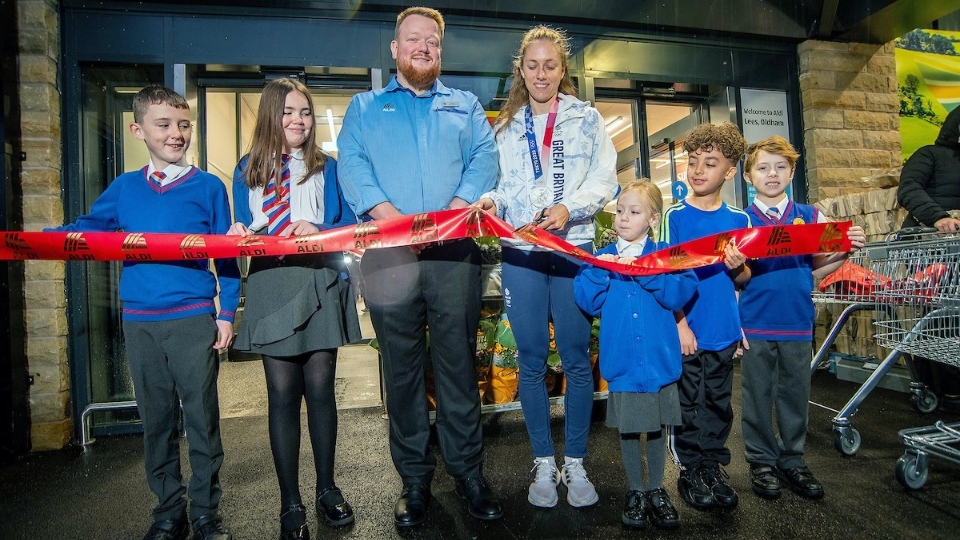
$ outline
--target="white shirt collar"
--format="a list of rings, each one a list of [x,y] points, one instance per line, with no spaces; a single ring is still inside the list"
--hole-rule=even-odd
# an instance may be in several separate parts
[[[192,165],[170,164],[160,172],[164,173],[165,177],[161,182],[161,186],[165,186],[177,180],[192,168]],[[148,178],[157,171],[151,159],[148,165],[147,176]]]
[[[618,253],[620,257],[640,257],[642,254],[648,238],[649,237],[645,236],[634,242],[629,242],[620,238],[618,238],[616,245]]]
[[[776,205],[773,205],[773,208],[776,208],[780,216],[783,216],[789,203],[789,198],[785,195]],[[762,202],[758,199],[754,199],[754,203],[762,213],[766,213],[771,207]]]

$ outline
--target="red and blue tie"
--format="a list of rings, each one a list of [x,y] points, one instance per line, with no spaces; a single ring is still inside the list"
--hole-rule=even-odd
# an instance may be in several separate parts
[[[276,180],[276,175],[272,176],[265,189],[262,208],[268,219],[268,235],[283,235],[291,225],[291,215],[289,198],[290,190],[290,170],[288,165],[290,157],[283,153],[280,176],[279,189]]]

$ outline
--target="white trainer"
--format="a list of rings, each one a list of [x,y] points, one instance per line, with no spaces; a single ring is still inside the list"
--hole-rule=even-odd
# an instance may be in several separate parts
[[[535,506],[546,508],[554,507],[558,501],[557,487],[560,482],[560,474],[556,466],[555,458],[552,456],[535,458],[533,468],[530,472],[534,474],[534,481],[529,485],[528,502]]]
[[[585,471],[582,458],[575,458],[565,457],[565,463],[562,470],[562,481],[566,486],[568,491],[567,498],[568,503],[574,507],[584,507],[594,505],[600,500],[594,486],[589,480]]]

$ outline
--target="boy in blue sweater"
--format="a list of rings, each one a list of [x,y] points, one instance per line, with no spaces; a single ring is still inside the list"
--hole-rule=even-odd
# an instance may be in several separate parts
[[[235,258],[216,260],[216,276],[211,272],[209,260],[160,261],[125,261],[118,291],[123,302],[122,321],[125,347],[144,433],[144,456],[148,485],[159,500],[153,511],[154,522],[144,540],[180,540],[189,537],[186,492],[190,499],[189,517],[198,540],[227,540],[233,537],[222,525],[217,511],[221,494],[218,473],[223,460],[217,387],[218,351],[228,348],[233,338],[233,318],[239,301],[240,275]],[[232,222],[226,190],[222,180],[186,163],[185,155],[191,139],[192,128],[187,101],[171,89],[155,86],[142,89],[133,99],[134,121],[130,126],[131,133],[146,144],[151,160],[144,168],[117,176],[93,204],[90,213],[56,230],[75,231],[225,234]],[[182,402],[192,475],[188,491],[182,483],[178,428],[178,399]],[[214,307],[219,282],[220,311]]]
[[[699,282],[696,295],[680,310],[675,313],[683,358],[679,389],[682,425],[673,427],[669,441],[674,460],[681,467],[677,488],[682,498],[694,508],[703,509],[715,506],[731,508],[738,504],[737,492],[725,482],[720,466],[730,464],[730,450],[725,446],[733,418],[731,402],[733,373],[733,356],[742,338],[735,288],[750,280],[750,270],[743,255],[732,242],[718,242],[716,250],[723,252],[723,262],[695,269]],[[713,234],[750,227],[750,219],[744,211],[727,205],[721,198],[720,192],[724,182],[736,176],[738,163],[747,146],[737,127],[728,122],[721,125],[703,124],[694,129],[683,143],[688,154],[687,179],[691,195],[666,210],[661,225],[660,239],[671,246]]]
[[[805,255],[759,259],[751,262],[752,278],[741,292],[739,305],[744,335],[744,355],[741,361],[742,425],[746,459],[750,466],[752,490],[760,497],[775,498],[780,497],[781,481],[802,497],[817,499],[824,495],[823,487],[806,466],[803,454],[807,427],[814,317],[815,311],[811,296],[814,276],[823,277],[839,267],[847,257],[848,252],[820,256]],[[785,138],[774,136],[749,146],[744,166],[744,176],[757,190],[754,202],[747,210],[753,223],[762,226],[770,226],[825,222],[827,218],[814,207],[790,201],[785,192],[792,180],[799,154]],[[847,233],[854,250],[864,246],[865,236],[862,227],[854,226]],[[773,410],[776,410],[776,430],[774,426]]]

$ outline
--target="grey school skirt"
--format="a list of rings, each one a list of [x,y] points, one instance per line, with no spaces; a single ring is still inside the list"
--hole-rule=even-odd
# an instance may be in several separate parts
[[[339,253],[327,255],[293,255],[280,259],[273,257],[256,257],[252,259],[246,285],[243,318],[234,343],[234,349],[278,357],[288,357],[319,350],[335,348],[361,340],[359,319],[349,285],[341,276]]]
[[[618,428],[621,433],[642,433],[659,431],[662,425],[682,425],[677,383],[672,383],[662,388],[657,392],[644,393],[636,392],[608,392],[606,426]]]

